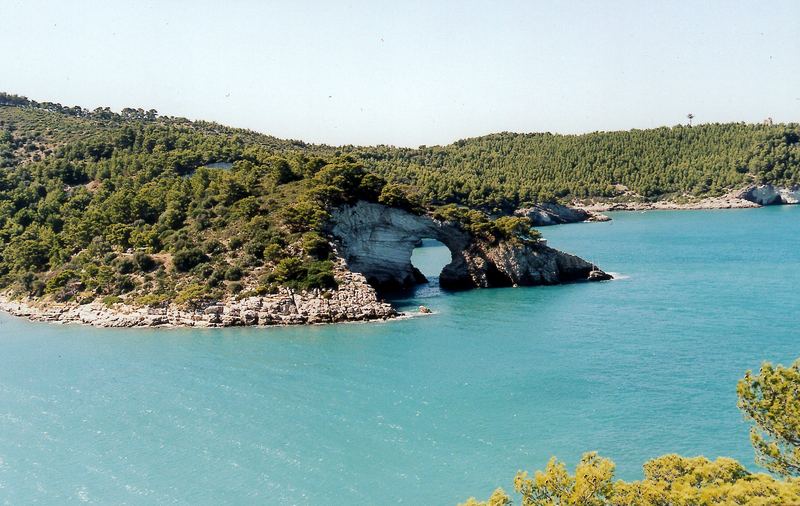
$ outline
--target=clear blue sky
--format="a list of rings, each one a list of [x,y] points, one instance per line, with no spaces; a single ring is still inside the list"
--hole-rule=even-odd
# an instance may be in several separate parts
[[[0,44],[5,50],[0,72],[0,90],[70,105],[155,108],[164,114],[211,120],[285,137],[335,144],[433,145],[497,131],[549,131],[566,133],[651,127],[681,123],[691,111],[699,122],[723,121],[800,120],[800,58],[797,53],[800,30],[800,2],[673,1],[431,2],[177,1],[115,1],[53,2],[0,0]]]

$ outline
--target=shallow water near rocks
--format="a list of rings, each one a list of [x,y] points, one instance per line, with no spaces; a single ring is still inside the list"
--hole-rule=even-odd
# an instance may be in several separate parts
[[[554,287],[493,289],[448,293],[426,285],[400,304],[408,309],[428,305],[437,314],[385,323],[263,329],[125,330],[46,325],[0,315],[0,498],[14,504],[82,502],[145,504],[388,504],[453,504],[472,495],[486,497],[498,484],[510,491],[516,470],[542,468],[553,454],[573,466],[583,451],[595,450],[615,460],[620,478],[639,478],[643,461],[668,452],[733,456],[755,470],[747,427],[736,407],[735,381],[764,359],[787,364],[800,355],[797,314],[800,271],[800,208],[786,206],[751,210],[612,213],[613,222],[542,228],[550,245],[582,256],[625,278],[609,282]],[[417,250],[415,265],[441,265],[445,247]]]

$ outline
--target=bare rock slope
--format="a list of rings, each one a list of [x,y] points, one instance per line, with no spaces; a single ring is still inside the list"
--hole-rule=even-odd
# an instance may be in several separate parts
[[[800,186],[784,187],[777,187],[771,184],[766,184],[762,185],[752,185],[742,190],[739,196],[743,199],[757,204],[762,206],[773,205],[796,204],[800,203]]]

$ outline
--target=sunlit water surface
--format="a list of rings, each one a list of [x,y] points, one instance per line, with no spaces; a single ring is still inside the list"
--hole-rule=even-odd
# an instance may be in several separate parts
[[[542,229],[550,245],[584,256],[623,279],[604,283],[446,293],[423,285],[414,297],[397,303],[413,308],[423,304],[436,311],[434,315],[384,323],[266,329],[154,330],[110,330],[38,324],[0,315],[0,499],[13,504],[87,502],[110,504],[452,504],[471,495],[486,496],[499,484],[509,490],[516,470],[542,468],[553,454],[573,465],[583,451],[596,450],[616,461],[619,477],[638,478],[644,460],[669,452],[732,456],[754,468],[746,425],[736,407],[736,379],[763,360],[788,363],[800,354],[797,313],[800,276],[800,207],[736,211],[617,213],[611,223],[569,225]],[[429,246],[415,252],[415,261],[424,271],[447,261],[448,250]]]

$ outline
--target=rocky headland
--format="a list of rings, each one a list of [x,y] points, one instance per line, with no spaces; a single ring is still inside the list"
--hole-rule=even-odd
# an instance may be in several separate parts
[[[301,291],[282,288],[275,294],[210,301],[189,308],[170,303],[155,307],[140,307],[118,302],[109,304],[96,300],[82,304],[74,301],[61,303],[47,299],[13,298],[10,293],[0,294],[0,310],[36,321],[86,324],[101,327],[163,327],[167,326],[210,327],[315,324],[392,319],[400,315],[390,304],[380,299],[380,293],[406,289],[427,280],[411,263],[411,253],[422,238],[438,239],[451,250],[452,260],[440,274],[440,285],[447,289],[548,285],[570,282],[607,280],[612,278],[596,266],[578,257],[548,247],[544,241],[526,241],[514,240],[490,241],[475,236],[456,223],[439,221],[428,215],[416,215],[401,209],[373,203],[359,202],[335,210],[328,230],[337,257],[335,276],[338,285],[337,289]]]

